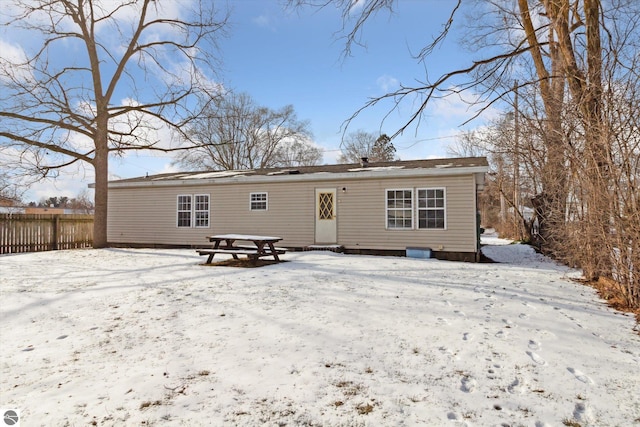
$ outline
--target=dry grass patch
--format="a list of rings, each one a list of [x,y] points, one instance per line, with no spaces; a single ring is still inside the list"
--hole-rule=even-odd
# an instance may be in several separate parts
[[[356,407],[357,410],[360,415],[364,415],[368,414],[372,412],[374,408],[374,406],[368,403],[366,404],[361,404]]]
[[[260,259],[254,260],[247,258],[242,258],[236,259],[230,258],[232,259],[227,259],[216,262],[212,262],[211,264],[201,264],[204,266],[213,266],[211,267],[219,266],[232,267],[249,268],[253,268],[266,266],[281,263],[286,261],[282,260],[278,261],[272,260],[268,260]]]
[[[143,402],[140,406],[140,410],[142,410],[148,408],[152,406],[158,406],[162,405],[162,401],[158,400],[154,400],[156,401],[147,401]]]

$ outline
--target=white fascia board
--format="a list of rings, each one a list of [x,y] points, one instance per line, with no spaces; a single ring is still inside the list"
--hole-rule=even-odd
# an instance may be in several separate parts
[[[184,177],[177,179],[171,179],[128,182],[112,182],[108,183],[109,188],[145,187],[190,186],[216,185],[240,183],[268,183],[326,181],[342,181],[367,179],[419,177],[464,175],[488,172],[488,166],[472,166],[468,167],[446,168],[422,168],[378,170],[373,171],[343,172],[339,173],[321,172],[306,174],[278,175],[240,175],[232,177],[189,179]]]

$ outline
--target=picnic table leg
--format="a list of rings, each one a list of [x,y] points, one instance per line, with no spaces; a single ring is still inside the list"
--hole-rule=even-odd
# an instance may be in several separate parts
[[[232,248],[235,241],[235,240],[230,239],[226,239],[226,244],[228,248]],[[238,254],[234,254],[236,253],[232,254],[233,259],[239,259],[237,255]]]
[[[215,253],[214,254],[213,252],[209,254],[208,258],[206,263],[210,265],[214,257]],[[213,248],[214,250],[219,248],[220,243],[221,242],[217,240],[214,244]]]
[[[270,243],[267,243],[273,255],[274,259],[278,262],[280,261],[279,257],[273,243],[269,242]]]
[[[258,259],[259,259],[258,255],[248,255],[250,262],[253,266],[256,266],[257,264]]]

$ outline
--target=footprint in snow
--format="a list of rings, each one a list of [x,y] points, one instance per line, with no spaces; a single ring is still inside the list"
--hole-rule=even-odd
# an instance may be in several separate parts
[[[524,393],[526,385],[524,379],[520,377],[516,377],[516,379],[507,387],[507,391],[512,394],[520,394]]]
[[[460,389],[464,392],[467,393],[471,393],[475,391],[477,384],[477,382],[472,378],[468,377],[464,377],[461,381],[461,385]]]
[[[546,361],[539,355],[536,353],[531,351],[527,351],[526,353],[536,364],[541,365],[546,365]]]
[[[474,339],[474,335],[471,333],[467,332],[463,334],[463,340],[468,341],[472,341]]]
[[[538,342],[534,340],[529,340],[528,345],[529,349],[534,350],[538,350],[541,348],[541,344]]]
[[[575,376],[575,378],[582,382],[586,384],[592,384],[594,383],[592,379],[590,377],[578,370],[570,367],[566,369]]]
[[[574,411],[573,416],[576,421],[580,423],[585,423],[589,424],[595,421],[591,408],[584,403],[580,402],[576,403]]]
[[[508,333],[506,331],[502,331],[502,330],[495,334],[495,335],[497,338],[504,339],[508,336]]]
[[[489,368],[487,371],[487,378],[493,380],[497,379],[498,375],[496,372],[497,371],[493,368]],[[499,365],[494,365],[495,368],[499,367]]]

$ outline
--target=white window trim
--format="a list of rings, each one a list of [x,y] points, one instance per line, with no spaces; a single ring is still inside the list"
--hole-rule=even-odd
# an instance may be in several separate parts
[[[249,203],[249,207],[250,211],[268,211],[269,207],[269,199],[268,192],[253,192],[251,193],[250,194]],[[253,207],[253,203],[254,201],[252,199],[253,195],[265,195],[265,209],[254,209]],[[261,202],[263,201],[258,201]]]
[[[385,190],[385,229],[393,231],[400,231],[413,230],[415,227],[415,204],[415,196],[413,188],[389,188]],[[405,210],[409,209],[411,213],[411,223],[410,227],[389,227],[389,213],[390,209],[388,206],[389,201],[388,194],[391,191],[411,191],[411,208],[401,208],[403,209],[391,208],[394,210]]]
[[[189,194],[178,194],[176,197],[176,228],[192,228],[193,222],[193,195]],[[180,210],[180,199],[183,197],[189,197],[190,201],[190,222],[189,226],[184,226],[179,224],[180,218],[180,212],[188,212],[185,210]]]
[[[203,193],[201,194],[178,194],[176,197],[176,228],[184,229],[195,228],[205,229],[206,228],[210,228],[211,224],[211,199],[210,194]],[[179,225],[179,212],[188,212],[185,210],[179,210],[179,202],[181,197],[189,197],[191,206],[190,213],[190,226],[183,226]],[[207,209],[206,211],[208,215],[207,221],[207,225],[196,226],[196,212],[205,212],[205,210],[196,210],[196,199],[200,196],[205,196],[207,199]]]
[[[416,188],[415,194],[416,206],[416,228],[419,230],[447,230],[447,194],[446,187],[422,187],[420,188]],[[422,228],[420,227],[419,212],[422,210],[444,210],[444,228],[430,228],[426,227]],[[419,190],[443,190],[443,208],[419,208]]]
[[[210,199],[210,195],[205,193],[201,194],[193,194],[192,215],[192,224],[193,228],[210,228],[211,218],[211,210],[210,208],[211,204]],[[200,226],[196,224],[196,212],[207,212],[207,225],[200,225]],[[206,211],[197,209],[197,198],[205,196],[207,200],[207,207]]]

